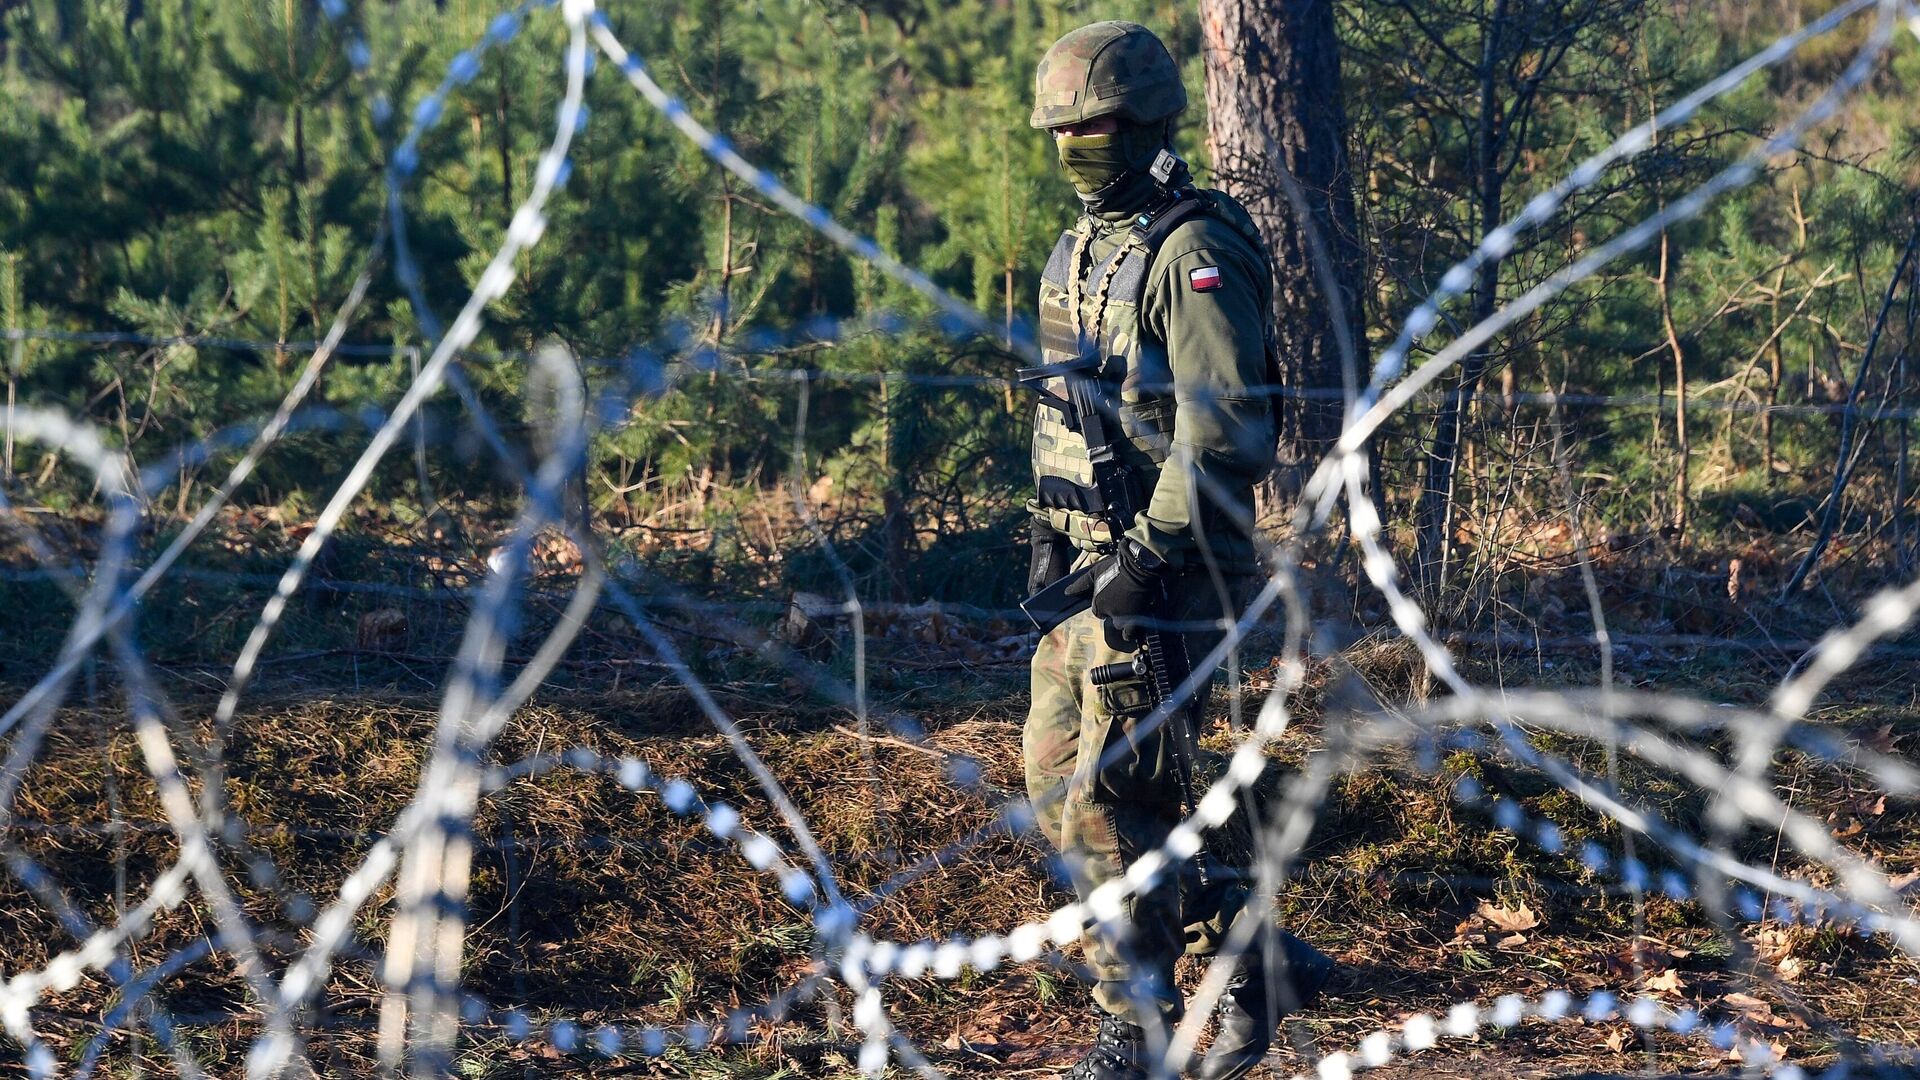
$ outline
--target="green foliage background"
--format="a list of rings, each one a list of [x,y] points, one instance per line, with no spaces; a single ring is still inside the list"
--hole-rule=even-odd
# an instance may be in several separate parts
[[[372,64],[356,74],[342,32],[311,3],[194,0],[10,0],[5,11],[0,113],[0,314],[8,327],[263,340],[287,347],[117,346],[27,338],[6,353],[10,393],[88,416],[142,459],[272,411],[345,296],[381,220],[387,159],[412,107],[499,11],[480,0],[389,0],[351,5],[345,21],[365,33]],[[543,243],[525,257],[465,370],[507,418],[521,415],[523,362],[500,358],[555,334],[574,346],[594,387],[616,385],[640,347],[718,366],[638,404],[595,442],[588,495],[611,526],[699,532],[702,543],[670,549],[707,582],[764,583],[768,561],[745,512],[793,482],[838,492],[831,531],[871,592],[1006,599],[1018,587],[1025,406],[997,387],[938,388],[891,380],[806,382],[807,426],[796,435],[802,382],[773,370],[1006,376],[1017,361],[994,341],[955,343],[927,328],[928,305],[775,210],[680,138],[610,70],[590,80],[590,117]],[[672,0],[606,6],[620,35],[700,118],[796,190],[1000,322],[1023,315],[1050,242],[1076,204],[1026,117],[1031,64],[1056,35],[1091,18],[1132,17],[1161,30],[1188,71],[1192,99],[1181,140],[1206,180],[1205,109],[1197,17],[1189,5],[1029,0]],[[1755,185],[1673,233],[1670,305],[1695,393],[1788,403],[1829,401],[1849,377],[1911,218],[1915,45],[1902,39],[1857,106]],[[1355,2],[1339,8],[1369,293],[1362,298],[1375,347],[1479,236],[1466,161],[1473,89],[1448,62],[1485,44],[1462,3],[1403,6]],[[1511,213],[1624,128],[1830,3],[1649,0],[1584,29],[1531,108],[1502,203]],[[408,234],[436,310],[452,311],[478,276],[546,139],[560,89],[560,20],[538,11],[512,45],[492,51],[421,146],[421,167],[405,192]],[[1864,18],[1673,133],[1527,241],[1502,271],[1502,297],[1513,296],[1703,179],[1830,81],[1865,35]],[[1652,253],[1623,263],[1502,339],[1493,370],[1512,390],[1658,395],[1674,388]],[[1694,485],[1710,530],[1741,506],[1769,513],[1818,485],[1837,444],[1830,421],[1784,421],[1766,436],[1752,415],[1713,413],[1695,436]],[[1663,520],[1675,465],[1665,412],[1652,407],[1571,412],[1581,492],[1616,523]],[[506,488],[471,440],[452,437],[425,477],[401,454],[380,474],[375,497],[424,516],[434,501],[487,500]],[[1513,424],[1487,414],[1468,502],[1484,507],[1499,485],[1544,499],[1540,417]],[[355,444],[352,433],[295,437],[245,494],[250,501],[306,506],[336,480]],[[411,365],[401,356],[336,358],[320,393],[343,411],[397,399]],[[349,342],[421,346],[422,322],[383,265]],[[88,494],[34,448],[20,449],[11,482],[52,506],[76,505]],[[1411,413],[1385,439],[1390,508],[1408,505],[1424,420]],[[783,332],[812,319],[906,313],[906,328],[822,345]],[[831,571],[808,532],[785,521],[776,539],[790,584],[825,582]],[[1776,348],[1790,377],[1770,388],[1754,372]],[[181,473],[177,503],[223,458]],[[432,407],[444,430],[458,428],[457,407],[445,396]],[[1544,19],[1582,6],[1529,0]],[[1886,454],[1901,435],[1892,424],[1874,434]]]

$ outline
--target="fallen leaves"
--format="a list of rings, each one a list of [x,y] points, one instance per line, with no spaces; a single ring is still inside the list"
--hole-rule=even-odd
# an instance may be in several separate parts
[[[1739,1021],[1762,1028],[1776,1030],[1803,1029],[1807,1026],[1804,1021],[1794,1016],[1783,1017],[1776,1014],[1768,1002],[1743,992],[1726,993],[1720,1000],[1720,1004],[1735,1014]]]
[[[1648,975],[1643,984],[1647,990],[1662,993],[1680,994],[1684,988],[1684,984],[1677,970],[1669,969],[1660,972]]]
[[[1489,934],[1483,931],[1488,928],[1503,933],[1493,944],[1495,948],[1512,950],[1526,945],[1529,939],[1522,931],[1531,930],[1541,925],[1541,919],[1524,901],[1516,908],[1498,905],[1482,900],[1474,914],[1456,925],[1454,937],[1450,944],[1456,946],[1484,945],[1488,942]]]
[[[1749,941],[1760,958],[1770,963],[1775,963],[1785,958],[1790,957],[1800,942],[1801,935],[1787,927],[1770,927],[1760,929],[1750,936]]]
[[[1765,1044],[1774,1061],[1783,1061],[1788,1051],[1786,1044],[1777,1040],[1773,1040]],[[1747,1056],[1741,1047],[1737,1046],[1725,1052],[1722,1060],[1729,1062],[1743,1063],[1747,1062]]]
[[[1476,914],[1497,929],[1513,933],[1534,929],[1541,924],[1537,914],[1523,901],[1517,909],[1494,905],[1488,901],[1481,901]]]
[[[1645,939],[1623,946],[1602,956],[1601,965],[1608,975],[1618,978],[1625,978],[1663,971],[1677,966],[1679,962],[1693,955],[1691,950],[1677,946],[1671,946],[1652,939]]]
[[[940,1044],[946,1050],[962,1052],[1006,1066],[1027,1066],[1046,1065],[1077,1054],[1085,1048],[1074,1044],[1074,1036],[1069,1036],[1056,1026],[1036,1025],[1032,1019],[1009,1014],[1002,1003],[992,1003],[964,1021],[957,1022],[950,1033]]]
[[[1763,962],[1774,966],[1779,977],[1786,982],[1795,982],[1812,971],[1813,966],[1805,954],[1816,938],[1813,930],[1803,927],[1767,927],[1750,934],[1748,939],[1759,959]]]
[[[1774,965],[1779,975],[1784,981],[1791,982],[1798,980],[1809,970],[1806,963],[1795,953],[1809,943],[1811,936],[1805,929],[1784,927],[1767,927],[1752,934],[1748,940],[1761,961]]]

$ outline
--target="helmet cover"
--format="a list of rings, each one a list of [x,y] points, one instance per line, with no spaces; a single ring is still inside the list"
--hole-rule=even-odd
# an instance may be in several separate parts
[[[1161,40],[1148,28],[1133,22],[1109,21],[1090,24],[1067,33],[1049,49],[1035,70],[1035,107],[1029,122],[1036,128],[1051,128],[1111,115],[1126,123],[1145,125],[1174,116],[1185,109],[1188,100],[1177,65]]]

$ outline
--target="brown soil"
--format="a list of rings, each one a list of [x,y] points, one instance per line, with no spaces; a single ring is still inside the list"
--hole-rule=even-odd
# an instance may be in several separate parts
[[[1447,797],[1445,786],[1394,760],[1339,782],[1284,907],[1286,922],[1347,965],[1325,1001],[1294,1028],[1300,1045],[1350,1050],[1370,1031],[1461,1000],[1550,989],[1649,991],[1775,1040],[1798,1060],[1820,1062],[1836,1052],[1838,1032],[1912,1046],[1920,1032],[1919,966],[1838,927],[1744,934],[1755,953],[1739,959],[1694,905],[1654,898],[1638,908],[1567,858],[1543,855]],[[513,782],[478,817],[466,985],[495,1005],[582,1024],[682,1024],[767,1000],[808,973],[811,926],[770,881],[693,824],[602,776],[563,770]],[[989,823],[999,797],[1017,789],[1020,697],[995,695],[920,712],[926,745],[886,736],[863,742],[845,711],[811,704],[791,685],[730,684],[722,700],[804,812],[852,900]],[[242,895],[258,925],[288,928],[291,891],[325,900],[410,795],[434,724],[434,700],[391,693],[255,703],[230,736],[226,762],[231,807],[282,877],[273,889],[251,882]],[[111,919],[119,896],[137,899],[175,852],[133,739],[118,712],[64,712],[19,796],[8,840],[68,885],[73,901],[94,920]],[[1085,999],[1068,956],[948,981],[898,982],[889,993],[896,1014],[942,1070],[1038,1076],[1065,1068],[1088,1037]],[[501,764],[576,746],[642,758],[658,773],[691,778],[704,798],[739,805],[749,822],[788,842],[745,768],[679,689],[550,694],[522,712],[493,750]],[[542,1044],[515,1045],[486,1027],[473,1029],[457,1068],[466,1076],[666,1072],[676,1074],[851,1074],[847,997],[831,993],[757,1026],[755,1046],[653,1060],[563,1058]],[[1572,1021],[1453,1041],[1374,1075],[1496,1078],[1737,1069],[1702,1039],[1662,1036],[1646,1046],[1622,1024]],[[1033,842],[997,835],[874,906],[867,931],[900,942],[1002,931],[1067,900]],[[1897,874],[1920,867],[1920,819],[1911,802],[1871,798],[1856,774],[1786,757],[1779,776],[1803,806],[1832,807],[1835,832]],[[235,1071],[257,1014],[219,954],[166,981],[158,999],[182,1020],[200,1057]],[[364,957],[339,966],[312,1051],[331,1076],[367,1070],[378,989]],[[10,972],[33,967],[73,942],[51,910],[10,877],[0,882],[0,951]],[[62,1060],[74,1062],[114,999],[110,981],[96,974],[35,1013]],[[1542,780],[1456,756],[1445,768],[1478,771],[1580,837],[1619,838]],[[1836,711],[1833,722],[1899,753],[1920,742],[1920,713],[1880,701]],[[170,913],[132,950],[135,967],[149,966],[210,931],[197,899]],[[1630,768],[1623,782],[1677,822],[1699,813],[1698,794]],[[1361,673],[1392,694],[1419,692],[1402,650],[1355,653]],[[1294,764],[1319,743],[1316,681],[1275,757]],[[170,1069],[152,1036],[120,1034],[107,1054],[114,1076],[133,1065]],[[1476,914],[1482,903],[1528,907],[1540,921],[1515,941]],[[203,743],[212,701],[188,697],[175,743]],[[986,786],[966,791],[946,779],[950,755],[977,760]],[[1283,1049],[1271,1061],[1277,1074],[1312,1069],[1306,1053]],[[1562,742],[1554,748],[1597,768],[1598,749]],[[284,958],[301,936],[268,935],[269,955]],[[229,878],[250,883],[246,860],[229,852]],[[17,1066],[17,1049],[0,1042],[0,1075]],[[384,915],[362,917],[360,931],[377,942]],[[1771,839],[1753,836],[1749,855],[1765,861]],[[1645,923],[1640,952],[1631,949],[1636,916]],[[1729,994],[1749,994],[1760,1006],[1729,1005]]]

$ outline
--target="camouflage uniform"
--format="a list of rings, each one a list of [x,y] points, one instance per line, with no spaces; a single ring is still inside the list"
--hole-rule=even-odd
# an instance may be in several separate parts
[[[1186,190],[1184,197],[1205,200],[1205,211],[1183,219],[1152,254],[1137,227],[1144,205],[1087,212],[1053,249],[1040,289],[1040,335],[1047,361],[1058,362],[1095,347],[1105,362],[1099,376],[1118,420],[1118,454],[1151,498],[1127,534],[1171,565],[1177,618],[1190,627],[1188,650],[1197,663],[1219,642],[1221,619],[1236,617],[1255,562],[1254,544],[1241,525],[1251,516],[1252,487],[1272,463],[1269,267],[1246,211],[1221,192]],[[1064,856],[1082,898],[1161,842],[1180,817],[1180,791],[1171,769],[1165,726],[1143,738],[1132,729],[1144,716],[1145,686],[1127,681],[1095,688],[1087,677],[1093,667],[1131,658],[1107,645],[1098,617],[1083,611],[1044,637],[1031,663],[1031,705],[1022,740],[1026,783],[1045,835]],[[1178,1008],[1171,968],[1182,950],[1209,951],[1246,898],[1247,884],[1217,867],[1207,888],[1171,880],[1134,898],[1126,912],[1130,933],[1089,937],[1086,959],[1098,978],[1095,1001],[1105,1013],[1145,1024],[1151,1011]],[[1112,112],[1136,123],[1159,121],[1185,105],[1185,90],[1157,38],[1131,23],[1100,23],[1071,33],[1051,50],[1036,79],[1035,127],[1053,127]],[[1034,515],[1079,548],[1079,566],[1111,548],[1116,538],[1100,519],[1048,494],[1093,481],[1086,444],[1049,405],[1036,409],[1033,457],[1039,497],[1029,505]],[[1185,179],[1183,171],[1151,194],[1160,202]],[[1205,700],[1193,704],[1196,731]]]
[[[1117,876],[1142,853],[1157,848],[1181,818],[1178,783],[1172,772],[1165,724],[1142,738],[1133,729],[1144,717],[1144,687],[1135,682],[1092,687],[1086,677],[1091,668],[1131,657],[1109,647],[1097,617],[1083,611],[1044,636],[1030,666],[1031,706],[1023,734],[1024,777],[1044,835],[1065,858],[1077,892],[1084,900],[1101,883]],[[1094,998],[1101,1010],[1143,1024],[1149,996],[1165,1012],[1177,1001],[1171,977],[1174,960],[1183,952],[1211,956],[1246,900],[1247,886],[1243,871],[1211,860],[1205,885],[1192,872],[1134,896],[1124,913],[1131,926],[1118,941],[1107,931],[1088,936],[1084,952],[1097,981]],[[1217,622],[1223,607],[1211,582],[1191,575],[1180,583],[1189,623]],[[1210,629],[1187,634],[1190,653],[1198,660],[1218,644],[1219,630]],[[1190,708],[1197,728],[1205,707],[1205,693]]]

